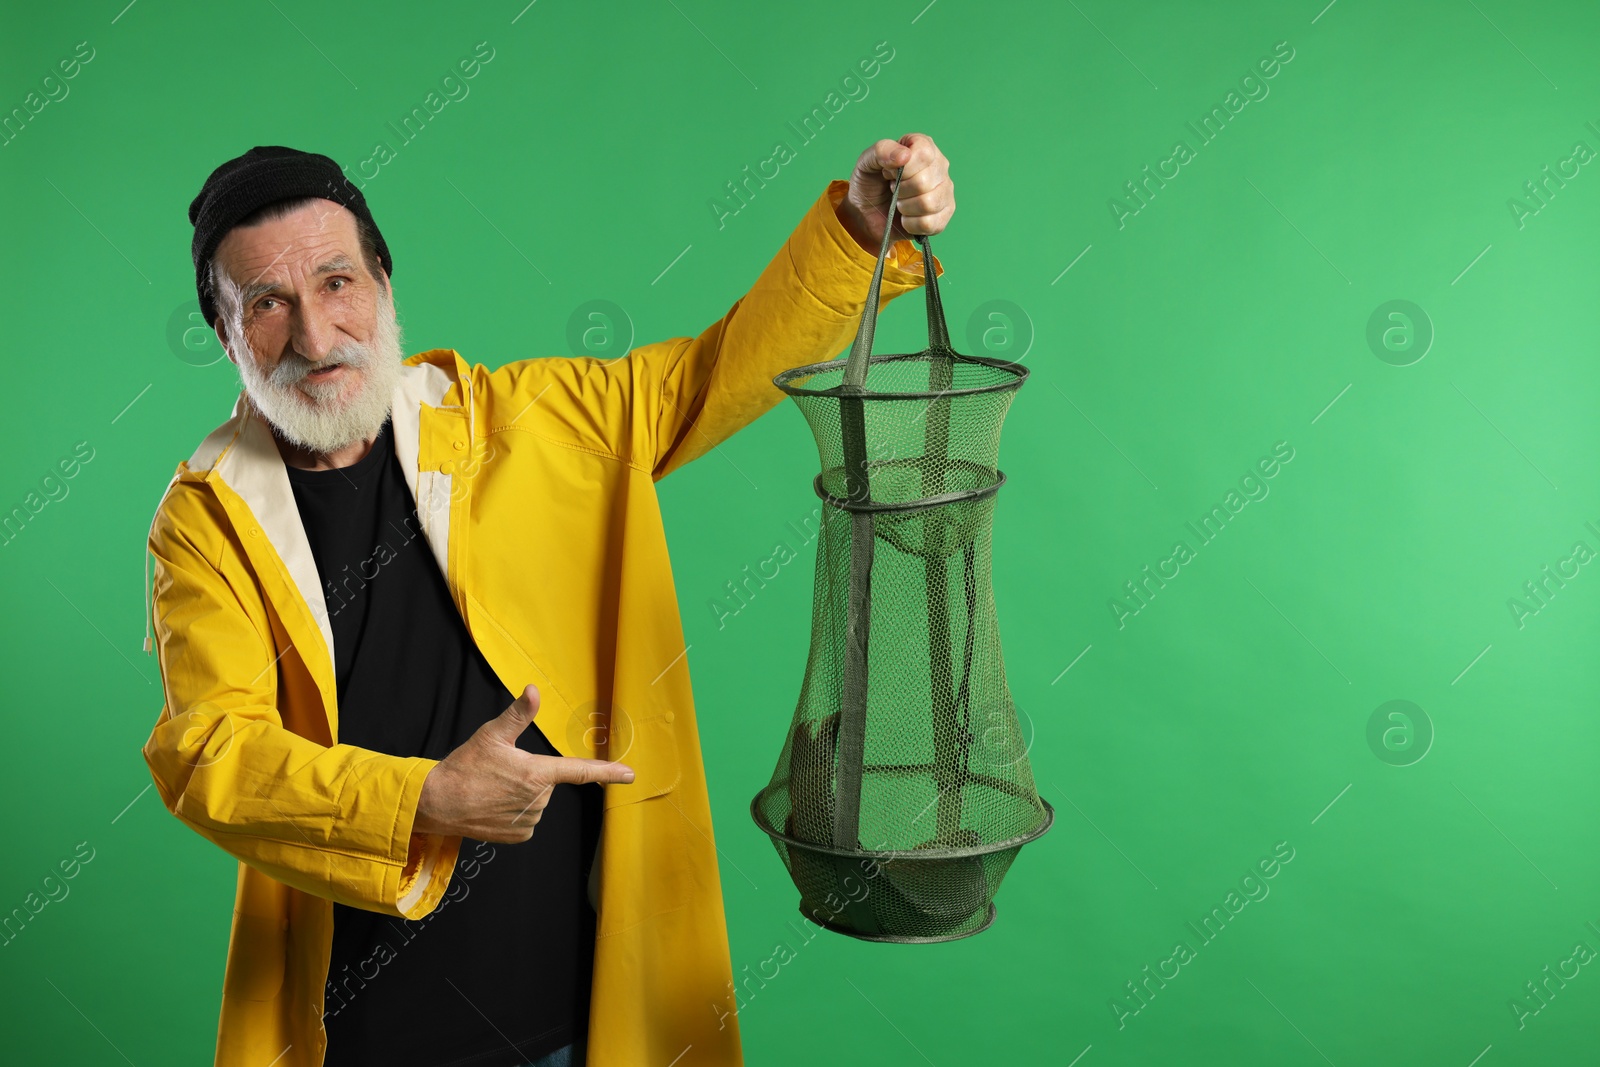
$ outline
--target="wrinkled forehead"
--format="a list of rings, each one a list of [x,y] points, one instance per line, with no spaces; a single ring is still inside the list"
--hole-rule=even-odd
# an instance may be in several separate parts
[[[355,215],[339,203],[319,198],[281,217],[231,229],[217,247],[217,265],[230,279],[249,289],[281,285],[325,273],[320,269],[339,261],[345,265],[328,269],[353,269],[361,262],[359,234]]]

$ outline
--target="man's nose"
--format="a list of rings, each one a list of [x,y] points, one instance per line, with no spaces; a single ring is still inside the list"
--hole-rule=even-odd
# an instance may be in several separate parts
[[[336,343],[337,329],[330,315],[314,307],[303,304],[296,308],[292,317],[290,340],[294,350],[310,361],[320,363],[326,361]]]

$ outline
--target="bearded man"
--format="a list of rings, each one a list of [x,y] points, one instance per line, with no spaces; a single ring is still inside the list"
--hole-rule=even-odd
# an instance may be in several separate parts
[[[881,290],[885,302],[920,286],[924,264],[909,235],[941,233],[955,209],[947,161],[928,136],[878,141],[821,193],[746,295],[700,334],[640,346],[621,359],[535,357],[488,369],[444,348],[404,357],[391,280],[395,265],[362,195],[328,156],[258,146],[215,169],[189,208],[199,303],[243,381],[233,412],[177,470],[156,511],[147,546],[157,566],[150,615],[166,701],[143,752],[166,808],[240,862],[216,1048],[218,1065],[692,1066],[741,1064],[731,967],[698,729],[655,482],[724,441],[779,401],[776,372],[839,355],[856,331],[886,225],[894,227]],[[884,218],[890,175],[903,168],[896,220]]]

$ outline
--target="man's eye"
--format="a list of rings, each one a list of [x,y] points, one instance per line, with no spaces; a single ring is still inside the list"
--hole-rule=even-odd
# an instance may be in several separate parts
[[[341,289],[345,287],[348,284],[345,278],[335,278],[330,280],[330,286],[335,283],[339,283]]]
[[[267,305],[270,304],[276,303],[275,298],[268,297],[261,300],[255,306],[257,311],[267,310]]]

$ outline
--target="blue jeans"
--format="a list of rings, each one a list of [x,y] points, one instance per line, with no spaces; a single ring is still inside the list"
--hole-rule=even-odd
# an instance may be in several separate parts
[[[555,1050],[526,1065],[526,1067],[583,1067],[585,1060],[583,1042],[577,1042]]]

